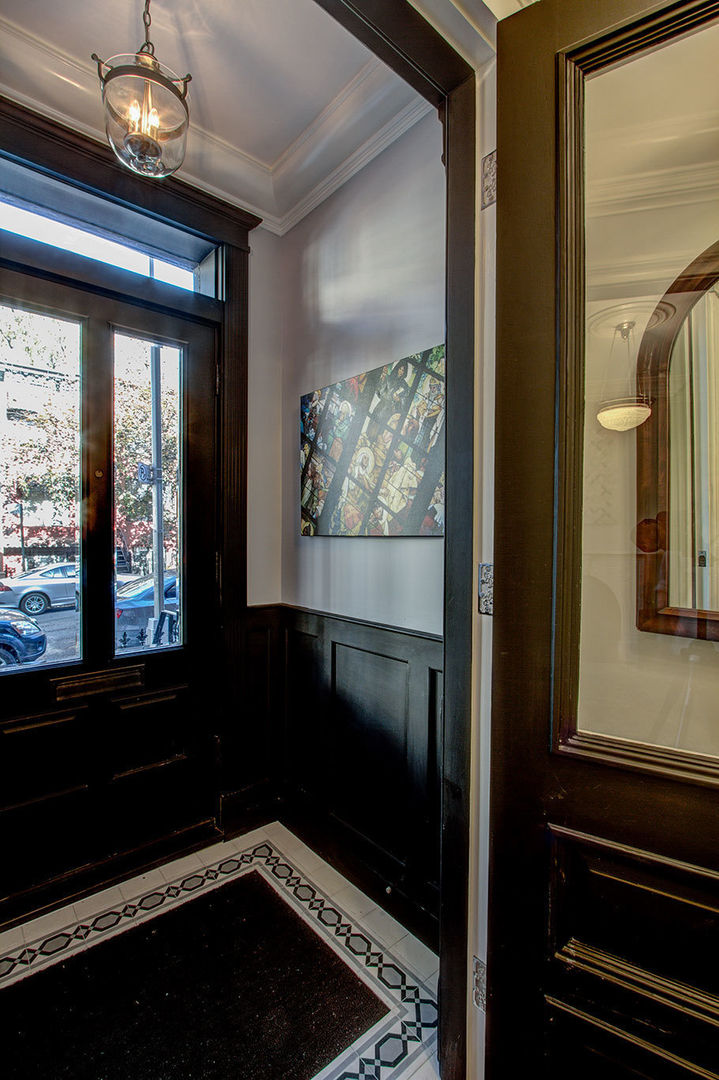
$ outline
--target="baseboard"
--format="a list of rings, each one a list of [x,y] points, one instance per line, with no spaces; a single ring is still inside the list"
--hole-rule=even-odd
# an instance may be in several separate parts
[[[38,916],[90,893],[109,887],[128,878],[147,871],[170,860],[202,848],[222,838],[214,819],[207,819],[160,838],[92,864],[77,868],[40,885],[15,894],[0,902],[0,931]]]
[[[360,837],[349,827],[313,804],[312,800],[297,792],[279,801],[279,820],[354,884],[374,900],[431,949],[437,952],[439,947],[439,923],[436,906],[433,910],[419,898],[420,890],[403,880],[403,869],[397,861]]]
[[[220,795],[219,824],[222,835],[228,838],[251,830],[278,819],[283,805],[283,798],[271,779],[267,778],[234,791],[224,792]]]

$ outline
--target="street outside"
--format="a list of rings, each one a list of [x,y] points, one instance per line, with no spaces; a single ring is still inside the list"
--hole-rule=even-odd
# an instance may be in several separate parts
[[[80,614],[72,607],[50,611],[36,617],[35,620],[47,636],[47,650],[41,659],[33,664],[26,667],[38,667],[44,664],[52,664],[79,658],[79,627]]]
[[[36,668],[43,665],[60,663],[79,659],[79,641],[80,615],[72,606],[62,609],[55,609],[34,617],[35,620],[47,637],[47,646],[45,654],[39,660],[27,665],[23,665],[23,669]]]

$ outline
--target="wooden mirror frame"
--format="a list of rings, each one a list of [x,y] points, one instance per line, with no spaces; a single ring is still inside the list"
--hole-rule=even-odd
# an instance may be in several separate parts
[[[636,624],[640,631],[719,641],[719,611],[679,607],[670,604],[668,575],[670,483],[669,453],[670,448],[669,387],[670,365],[674,346],[687,316],[709,289],[719,281],[719,240],[693,260],[671,285],[657,306],[641,341],[637,359],[637,392],[649,397],[652,407],[651,417],[637,429],[637,499]]]

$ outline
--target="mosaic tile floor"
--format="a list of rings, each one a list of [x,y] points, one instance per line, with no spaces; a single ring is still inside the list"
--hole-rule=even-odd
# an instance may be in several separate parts
[[[226,842],[219,843],[0,934],[0,989],[14,982],[147,919],[158,917],[165,911],[253,869],[259,872],[351,967],[389,1007],[388,1013],[319,1073],[313,1080],[438,1080],[436,1053],[436,996],[438,958],[401,925],[278,822]]]

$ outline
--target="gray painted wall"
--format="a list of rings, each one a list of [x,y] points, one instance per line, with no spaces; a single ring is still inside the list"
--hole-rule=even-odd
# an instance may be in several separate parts
[[[445,175],[441,162],[442,130],[434,114],[427,116],[279,241],[260,230],[252,239],[250,310],[249,603],[281,602],[436,633],[442,633],[443,587],[443,539],[431,538],[312,538],[299,536],[299,398],[304,393],[401,358],[444,340]],[[277,538],[281,535],[281,566],[278,562]],[[281,431],[281,468],[277,461]]]

